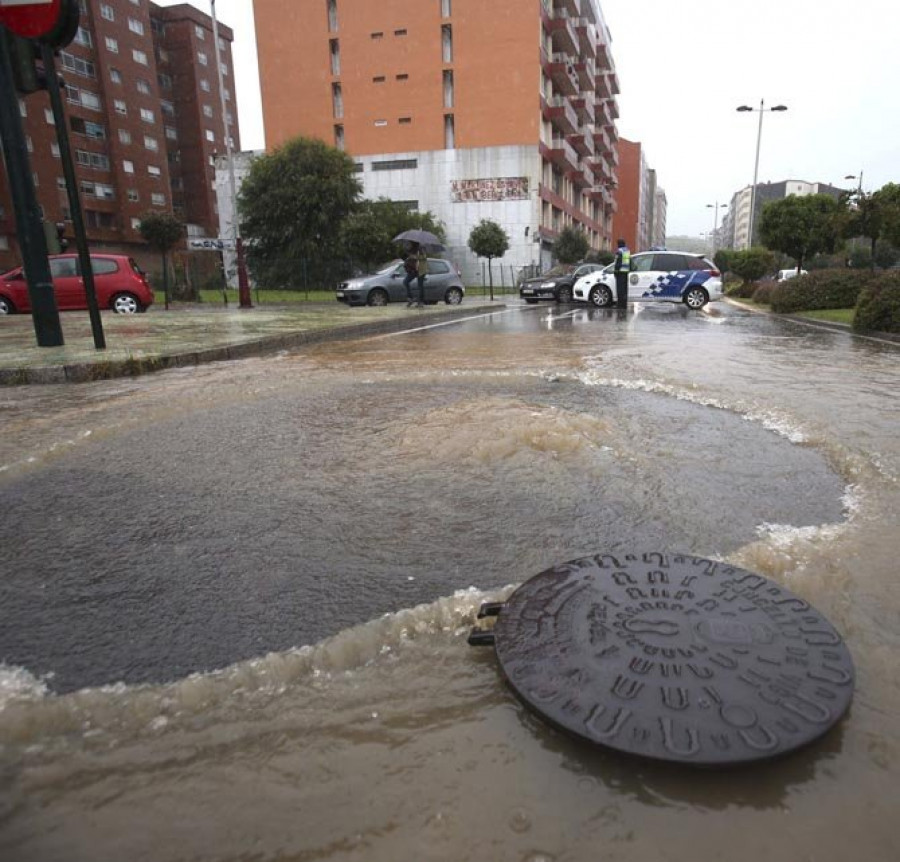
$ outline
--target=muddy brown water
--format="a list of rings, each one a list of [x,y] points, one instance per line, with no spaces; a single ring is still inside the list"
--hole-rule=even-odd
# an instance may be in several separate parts
[[[595,860],[890,860],[900,857],[897,651],[900,590],[897,583],[900,374],[897,345],[769,318],[717,303],[701,315],[666,307],[619,314],[585,309],[516,309],[484,319],[272,357],[82,386],[17,388],[1,393],[0,489],[6,509],[0,606],[0,858],[14,860]],[[841,630],[856,662],[858,691],[848,717],[820,742],[776,762],[730,771],[700,772],[639,762],[572,742],[527,714],[502,683],[490,650],[472,650],[464,642],[479,605],[550,565],[598,550],[681,549],[755,569],[811,602]]]

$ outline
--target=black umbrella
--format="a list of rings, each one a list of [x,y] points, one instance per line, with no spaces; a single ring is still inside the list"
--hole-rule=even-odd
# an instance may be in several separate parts
[[[403,232],[394,237],[393,242],[400,242],[415,243],[431,252],[441,252],[445,250],[445,247],[437,236],[430,232],[419,229],[411,229]]]

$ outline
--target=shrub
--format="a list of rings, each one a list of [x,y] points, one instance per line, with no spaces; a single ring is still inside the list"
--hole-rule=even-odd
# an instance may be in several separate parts
[[[772,292],[776,286],[774,282],[762,282],[755,285],[755,290],[752,296],[752,300],[756,303],[763,304],[770,304]]]
[[[872,331],[900,333],[900,272],[890,272],[878,276],[860,293],[852,325],[855,331]]]
[[[807,275],[802,275],[776,285],[771,294],[771,307],[775,313],[791,313],[799,311],[826,309],[851,308],[855,306],[861,289],[869,284],[872,279],[871,273],[847,269],[817,270]]]
[[[741,299],[751,299],[758,286],[756,282],[732,281],[727,284],[725,291],[725,295]]]

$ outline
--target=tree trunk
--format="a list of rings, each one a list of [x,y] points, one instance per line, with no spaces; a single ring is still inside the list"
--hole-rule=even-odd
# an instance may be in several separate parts
[[[490,289],[490,300],[494,301],[493,283],[492,276],[492,268],[491,266],[492,258],[488,256],[488,270]]]
[[[169,310],[169,282],[168,275],[167,256],[166,251],[162,252],[163,270],[164,303],[165,310]]]

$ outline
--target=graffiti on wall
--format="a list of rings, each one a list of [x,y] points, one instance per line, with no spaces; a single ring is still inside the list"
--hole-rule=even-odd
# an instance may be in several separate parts
[[[505,178],[457,180],[451,181],[451,198],[453,202],[477,202],[523,200],[529,198],[528,177],[507,177]]]

